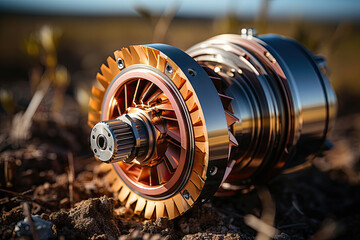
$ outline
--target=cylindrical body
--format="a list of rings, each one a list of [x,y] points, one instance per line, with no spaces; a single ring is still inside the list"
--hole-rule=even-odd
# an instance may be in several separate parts
[[[220,194],[263,182],[287,167],[301,163],[323,149],[324,142],[334,123],[336,112],[336,98],[326,75],[326,63],[323,58],[315,56],[294,40],[275,35],[252,36],[253,31],[244,31],[242,35],[220,35],[191,47],[186,53],[172,46],[161,44],[154,44],[124,48],[114,53],[115,58],[108,57],[106,65],[101,65],[101,73],[97,74],[98,86],[93,86],[90,104],[89,125],[94,127],[91,134],[92,149],[97,159],[110,164],[101,166],[106,171],[110,171],[107,178],[120,200],[137,213],[147,218],[164,217],[174,218],[184,213],[197,202],[202,202],[211,197],[221,187]]]
[[[232,98],[231,105],[232,114],[239,120],[232,124],[231,131],[238,143],[237,147],[231,150],[231,158],[236,161],[229,180],[233,181],[251,178],[256,181],[263,180],[273,171],[283,167],[285,161],[290,161],[289,156],[296,151],[305,156],[319,151],[334,123],[336,111],[336,98],[327,78],[317,61],[320,58],[313,55],[298,43],[290,39],[273,35],[265,35],[258,38],[251,36],[227,35],[221,35],[200,43],[189,49],[187,53],[203,66],[207,68],[209,75],[217,77],[213,81],[223,81],[222,85],[217,88],[220,93]]]

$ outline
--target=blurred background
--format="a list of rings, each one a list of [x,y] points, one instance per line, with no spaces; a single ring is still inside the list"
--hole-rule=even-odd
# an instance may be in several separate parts
[[[55,223],[58,236],[71,236],[75,239],[82,238],[92,238],[95,234],[103,234],[102,227],[85,226],[80,236],[76,226],[68,226],[60,221],[55,213],[61,209],[71,209],[76,202],[105,195],[112,196],[95,172],[98,166],[91,153],[88,140],[89,128],[87,124],[88,105],[91,87],[102,63],[116,50],[130,45],[163,42],[185,50],[194,44],[219,34],[228,33],[240,33],[241,28],[257,28],[258,34],[275,33],[296,39],[316,54],[323,56],[327,59],[330,71],[330,79],[338,97],[338,121],[332,137],[334,148],[313,161],[314,166],[301,175],[281,177],[268,184],[276,206],[276,216],[272,214],[273,226],[285,234],[274,239],[309,239],[327,239],[337,235],[341,239],[354,239],[359,237],[360,212],[358,207],[360,202],[360,8],[360,0],[185,0],[181,1],[141,0],[56,0],[0,0],[0,207],[2,216],[0,220],[0,239],[7,239],[14,236],[14,224],[25,217],[18,203],[30,202],[32,214],[41,214],[42,218]],[[257,232],[245,227],[243,216],[247,214],[259,215],[261,207],[249,205],[254,200],[246,194],[230,200],[217,200],[197,208],[191,214],[181,218],[168,230],[175,239],[199,232],[236,232],[235,238],[255,236]],[[132,218],[114,225],[115,237],[133,232],[135,226],[132,221],[142,224],[142,220]],[[119,216],[126,218],[133,216],[116,202]],[[144,224],[141,235],[150,230],[149,225]],[[162,233],[163,228],[156,226],[154,233]],[[123,224],[122,231],[116,228]],[[202,222],[197,222],[202,215]],[[92,221],[98,224],[102,221]]]
[[[239,33],[242,28],[256,27],[259,34],[274,33],[285,35],[296,39],[312,51],[327,58],[331,73],[331,80],[339,98],[339,114],[345,114],[359,111],[360,75],[360,2],[356,0],[320,0],[316,1],[306,0],[226,0],[222,1],[208,0],[193,1],[189,0],[179,1],[149,1],[133,0],[129,1],[113,0],[96,1],[92,0],[66,0],[58,1],[36,0],[1,0],[0,5],[0,87],[2,91],[2,111],[8,111],[9,106],[4,106],[5,98],[11,97],[17,107],[11,113],[27,106],[32,93],[28,91],[29,83],[40,71],[34,74],[34,69],[40,66],[44,68],[47,64],[41,55],[50,54],[57,61],[52,64],[66,75],[66,79],[57,80],[56,87],[64,86],[63,94],[68,93],[85,109],[87,105],[87,94],[100,66],[114,50],[134,44],[143,44],[157,42],[167,43],[184,50],[196,43],[218,34],[227,33]],[[35,87],[38,83],[31,83],[31,88]]]

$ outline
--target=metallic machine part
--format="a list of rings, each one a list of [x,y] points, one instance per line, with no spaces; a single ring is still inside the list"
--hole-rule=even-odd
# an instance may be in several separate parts
[[[104,122],[100,122],[95,125],[92,130],[90,139],[91,147],[93,151],[95,156],[101,161],[106,162],[120,160],[129,158],[135,146],[135,138],[132,130],[130,125],[119,120],[115,119]]]
[[[256,36],[255,29],[242,30],[241,35],[220,35],[191,47],[186,53],[172,46],[161,44],[154,44],[124,48],[114,53],[115,57],[109,57],[97,77],[98,83],[93,86],[90,102],[89,125],[93,128],[90,136],[91,146],[96,158],[103,162],[101,168],[118,198],[144,218],[167,217],[172,219],[186,212],[197,202],[202,202],[216,194],[227,195],[235,189],[242,189],[267,180],[282,170],[308,159],[321,150],[329,132],[333,126],[336,113],[336,97],[325,74],[326,64],[325,59],[313,55],[302,46],[294,41],[277,35]]]
[[[236,163],[228,179],[233,183],[243,184],[243,180],[255,182],[262,181],[275,173],[282,168],[286,161],[291,161],[290,155],[296,151],[305,156],[315,153],[320,149],[333,125],[336,109],[336,97],[329,84],[327,77],[321,72],[314,56],[295,41],[275,35],[266,35],[256,38],[252,36],[222,35],[197,44],[186,52],[202,65],[215,71],[219,76],[222,86],[218,88],[220,93],[234,99],[231,103],[233,113],[239,120],[232,125],[231,131],[239,145],[233,152],[231,157]]]
[[[151,154],[154,147],[154,133],[152,123],[145,118],[141,118],[141,114],[123,114],[123,115],[113,120],[103,121],[96,124],[93,128],[91,134],[91,146],[96,157],[100,160],[106,163],[109,162],[123,161],[129,163],[133,161],[135,157],[139,163],[143,163]]]

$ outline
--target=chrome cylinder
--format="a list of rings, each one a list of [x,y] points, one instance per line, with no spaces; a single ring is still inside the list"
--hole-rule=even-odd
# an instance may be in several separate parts
[[[189,49],[187,53],[206,69],[214,82],[221,80],[221,84],[215,83],[220,94],[232,97],[231,108],[233,114],[238,120],[231,127],[230,132],[234,135],[238,146],[231,149],[230,162],[235,161],[233,169],[227,178],[227,182],[256,182],[266,179],[283,168],[285,162],[289,164],[297,153],[304,158],[321,150],[327,136],[334,124],[337,103],[335,95],[331,87],[325,71],[326,65],[321,57],[315,56],[294,40],[276,35],[263,35],[258,37],[251,35],[243,34],[241,35],[220,35],[198,44]]]

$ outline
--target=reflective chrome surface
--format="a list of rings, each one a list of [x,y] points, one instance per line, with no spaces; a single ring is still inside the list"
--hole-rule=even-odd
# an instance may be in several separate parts
[[[315,57],[299,44],[290,39],[276,35],[266,35],[258,37],[251,35],[220,35],[198,44],[188,50],[187,53],[200,63],[212,69],[221,77],[224,85],[220,92],[234,99],[231,103],[235,116],[240,120],[233,125],[231,130],[240,146],[231,150],[230,159],[236,162],[227,180],[229,182],[248,183],[261,181],[271,176],[284,166],[285,162],[291,161],[291,156],[298,152],[304,157],[319,151],[334,123],[336,112],[336,97],[330,86],[329,81],[320,68],[324,66],[323,59]],[[316,59],[320,59],[320,65],[317,64]]]

